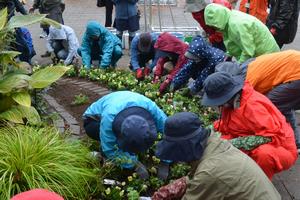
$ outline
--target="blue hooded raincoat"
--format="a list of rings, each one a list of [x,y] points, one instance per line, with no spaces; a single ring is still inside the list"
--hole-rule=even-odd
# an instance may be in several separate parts
[[[178,89],[188,82],[189,78],[193,78],[195,80],[189,87],[193,93],[197,93],[202,89],[204,80],[215,70],[215,66],[225,60],[225,54],[222,50],[215,48],[211,46],[200,36],[196,36],[191,43],[187,51],[200,59],[201,60],[198,62],[189,58],[187,62],[176,75],[171,84],[174,89]]]
[[[121,159],[122,161],[122,167],[127,168],[133,168],[137,161],[137,157],[136,155],[125,152],[118,148],[116,136],[112,129],[112,124],[114,120],[118,113],[125,109],[130,107],[137,106],[144,108],[152,114],[153,118],[156,122],[157,132],[163,133],[164,128],[164,124],[167,117],[165,113],[152,101],[146,97],[137,93],[132,92],[128,91],[120,91],[109,94],[103,97],[94,103],[87,109],[83,115],[97,115],[101,116],[100,129],[99,131],[102,151],[108,159],[114,160]]]
[[[99,61],[101,61],[100,66],[102,68],[106,68],[110,66],[115,66],[118,60],[121,58],[122,54],[121,42],[119,38],[112,33],[107,29],[95,21],[90,21],[87,25],[86,31],[84,34],[80,50],[82,58],[83,65],[89,68],[91,67],[91,54],[93,41],[92,36],[98,36],[100,37],[98,43],[98,44],[100,48]]]

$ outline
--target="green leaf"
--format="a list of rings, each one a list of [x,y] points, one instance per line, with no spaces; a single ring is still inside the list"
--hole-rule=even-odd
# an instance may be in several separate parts
[[[16,51],[1,51],[0,54],[2,56],[8,56],[12,58],[16,57],[17,55],[22,54],[20,52]]]
[[[14,93],[12,96],[13,100],[19,104],[24,106],[26,107],[30,107],[31,105],[31,98],[28,92],[20,92],[18,93]]]
[[[61,28],[61,24],[53,20],[48,18],[44,18],[41,23],[47,24],[55,27],[56,28],[60,29]]]
[[[34,107],[27,107],[20,105],[16,105],[18,106],[14,106],[10,109],[0,114],[0,119],[6,120],[9,121],[16,123],[23,124],[25,119],[31,124],[37,124],[41,121],[40,117],[38,113]]]
[[[7,17],[8,13],[7,12],[7,8],[5,8],[1,10],[0,13],[0,30],[2,30],[4,28],[7,21]]]
[[[8,93],[12,91],[14,89],[19,89],[28,87],[28,81],[30,78],[29,76],[24,74],[20,74],[10,73],[10,74],[3,76],[0,80],[0,93]]]
[[[16,28],[30,25],[36,23],[40,22],[47,16],[44,14],[33,14],[35,15],[30,15],[14,16],[10,19],[8,23],[8,27],[9,29],[13,29]]]
[[[30,85],[34,88],[44,88],[48,86],[59,79],[59,78],[63,76],[66,71],[69,70],[69,67],[61,66],[55,66],[51,67],[48,67],[40,70],[35,73],[31,76],[31,80],[29,81]]]
[[[8,109],[13,105],[15,104],[14,100],[10,97],[12,96],[0,95],[0,113]]]

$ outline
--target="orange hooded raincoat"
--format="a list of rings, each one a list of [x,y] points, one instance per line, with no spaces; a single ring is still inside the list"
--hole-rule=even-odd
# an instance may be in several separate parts
[[[272,90],[272,89],[278,85],[292,81],[300,80],[300,51],[292,50],[283,51],[264,55],[258,57],[248,65],[246,78],[251,84],[255,90],[263,94],[265,94]]]

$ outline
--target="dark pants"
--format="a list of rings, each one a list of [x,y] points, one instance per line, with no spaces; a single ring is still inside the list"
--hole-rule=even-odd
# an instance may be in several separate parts
[[[140,54],[142,53],[138,54],[138,62],[140,67],[142,68],[146,67],[146,65],[149,61],[154,59],[155,55],[151,53],[147,54]],[[136,69],[134,69],[131,64],[130,64],[129,68],[134,71],[138,70]]]
[[[105,4],[106,16],[105,23],[105,27],[111,27],[112,25],[112,18],[113,6],[113,2],[110,0],[105,0]]]
[[[297,125],[297,121],[295,115],[295,110],[296,110],[300,109],[300,80],[295,80],[297,81],[292,81],[288,83],[281,84],[271,90],[267,95],[267,96],[272,102],[281,112],[286,118],[286,119],[291,125],[294,131],[296,142],[297,147],[300,148],[300,134],[299,129]]]
[[[83,124],[86,134],[91,138],[95,140],[100,141],[100,124],[101,120],[96,120],[89,117],[84,117],[83,120]]]
[[[95,61],[99,60],[100,63],[101,58],[99,57],[100,53],[100,48],[97,42],[93,42],[91,50],[91,61],[92,61],[96,60]],[[81,48],[78,48],[77,53],[80,54],[78,55],[82,57],[81,50]]]
[[[55,40],[52,44],[52,48],[54,49],[54,52],[56,56],[59,60],[65,60],[68,56],[68,49],[65,49],[63,45],[62,46],[62,41],[58,40],[56,42]]]
[[[96,61],[99,60],[99,66],[101,62],[102,50],[100,48],[98,44],[98,42],[93,42],[91,50],[91,61],[96,60]],[[116,45],[113,50],[112,55],[111,61],[110,65],[115,68],[118,61],[122,56],[123,55],[121,46],[117,45]],[[82,58],[81,49],[82,48],[78,48],[77,52],[79,56],[81,56]]]

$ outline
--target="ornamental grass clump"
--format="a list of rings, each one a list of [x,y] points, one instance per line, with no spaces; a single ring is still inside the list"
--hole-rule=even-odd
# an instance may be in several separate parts
[[[97,160],[89,154],[89,150],[78,141],[65,140],[55,129],[47,127],[45,128],[39,128],[24,126],[17,126],[15,127],[5,127],[0,129],[0,200],[9,200],[15,194],[35,188],[43,188],[51,190],[60,194],[66,199],[89,199],[98,188],[100,191],[101,183],[100,185],[101,175],[99,168],[97,168]]]

